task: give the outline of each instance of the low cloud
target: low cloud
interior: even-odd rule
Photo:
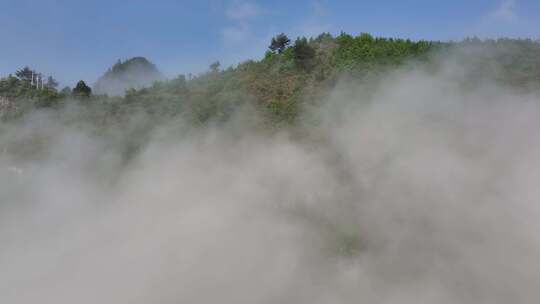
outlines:
[[[144,117],[130,116],[131,122],[114,129],[89,126],[71,118],[70,113],[37,112],[16,123],[0,124],[0,142],[7,147],[0,151],[0,302],[19,304],[48,303],[64,304],[169,303],[450,303],[536,303],[539,297],[540,214],[538,182],[540,178],[539,95],[516,92],[492,82],[469,83],[464,76],[471,65],[467,61],[444,58],[437,65],[411,67],[391,72],[370,85],[342,80],[328,98],[306,113],[305,123],[276,133],[251,127],[256,114],[243,108],[228,124],[184,130],[183,121],[164,122],[137,154],[127,162],[123,155],[133,131],[146,125]]]

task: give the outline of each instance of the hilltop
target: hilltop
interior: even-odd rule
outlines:
[[[113,66],[102,76],[97,80],[93,87],[94,93],[99,95],[104,94],[115,96],[120,96],[124,95],[125,91],[132,88],[139,89],[152,85],[156,81],[163,80],[164,77],[154,64],[144,57],[134,57],[123,62],[120,60]]]

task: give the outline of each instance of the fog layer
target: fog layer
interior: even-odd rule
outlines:
[[[19,122],[0,125],[0,199],[0,303],[21,304],[216,303],[536,303],[540,296],[540,220],[539,191],[540,169],[540,101],[536,95],[515,92],[488,82],[468,86],[462,79],[468,66],[451,61],[437,71],[414,68],[390,73],[369,89],[343,81],[323,104],[307,111],[304,126],[269,134],[251,129],[252,112],[243,110],[226,125],[204,127],[179,134],[176,127],[166,124],[158,129],[136,157],[127,163],[122,156],[121,138],[130,130],[109,130],[105,135],[90,128],[70,125],[45,112],[31,114]],[[40,155],[11,148],[40,145]]]

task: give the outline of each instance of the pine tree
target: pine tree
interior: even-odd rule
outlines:
[[[269,47],[270,50],[275,53],[277,51],[278,54],[281,54],[286,48],[290,43],[290,39],[283,33],[282,33],[272,38],[271,43]]]

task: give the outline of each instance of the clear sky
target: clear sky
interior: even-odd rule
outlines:
[[[481,37],[515,37],[540,38],[540,0],[379,0],[375,1],[283,0],[84,0],[0,0],[0,76],[4,76],[26,65],[58,79],[65,85],[71,85],[81,78],[92,84],[104,71],[118,60],[142,55],[151,60],[169,77],[177,75],[204,71],[211,62],[219,60],[224,67],[251,58],[262,57],[271,37],[282,31],[291,37],[316,35],[322,32],[338,33],[342,31],[353,34],[368,32],[375,35],[416,39],[455,40],[474,35]]]

